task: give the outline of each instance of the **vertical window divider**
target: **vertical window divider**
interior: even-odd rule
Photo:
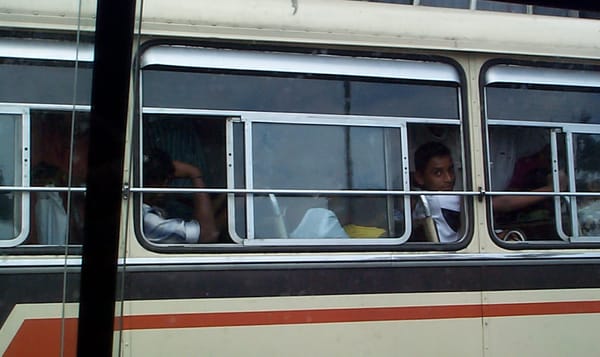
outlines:
[[[387,191],[393,186],[392,182],[391,171],[389,167],[391,161],[390,159],[391,143],[390,137],[391,133],[387,128],[383,130],[384,149],[383,155],[384,153],[385,187]],[[395,236],[394,213],[394,200],[395,196],[391,195],[386,195],[387,209],[387,213],[388,231],[391,236]]]
[[[246,166],[245,183],[246,189],[250,190],[254,189],[253,176],[254,174],[253,169],[253,150],[252,121],[246,118],[243,120],[244,126],[244,134],[245,138],[244,142],[245,146],[245,168]],[[254,229],[254,193],[247,193],[245,198],[246,200],[246,211],[245,209],[246,219],[247,239],[254,239],[255,234]]]
[[[551,134],[550,141],[551,147],[552,165],[553,187],[553,191],[560,191],[559,178],[558,151],[557,134],[563,131],[560,129],[554,129],[549,133]],[[566,241],[570,241],[568,235],[564,233],[563,228],[561,205],[562,196],[554,196],[554,208],[555,214],[556,230],[560,238]],[[573,238],[575,235],[576,220],[573,220],[573,216],[571,216]],[[572,150],[569,150],[570,145],[568,144],[569,140],[567,137],[567,157],[572,157]],[[570,208],[571,212],[575,212],[576,217],[576,211],[574,211],[573,200],[569,199]],[[569,165],[569,169],[571,169],[573,165]]]
[[[22,117],[21,133],[22,153],[21,173],[22,181],[22,186],[26,187],[30,187],[30,183],[31,161],[30,156],[31,148],[30,137],[31,139],[30,129],[31,121],[29,108],[24,108],[21,113]],[[29,236],[30,208],[30,192],[28,191],[22,193],[21,202],[21,239],[19,239],[19,244],[24,241]],[[18,169],[16,166],[14,170]]]
[[[573,138],[573,134],[570,130],[566,132],[566,142],[567,156],[569,159],[567,160],[568,180],[569,178],[568,186],[569,192],[576,192],[575,175],[575,159]],[[570,196],[568,200],[570,207],[572,237],[575,239],[579,238],[579,222],[578,215],[577,198],[574,196]],[[558,178],[554,180],[554,186],[559,186]],[[558,175],[558,172],[555,174]]]
[[[227,171],[227,189],[237,189],[235,178],[236,176],[235,153],[234,130],[234,122],[238,122],[240,121],[238,117],[228,117],[226,123],[226,129]],[[236,203],[236,194],[231,192],[227,194],[227,213],[229,218],[228,220],[227,226],[233,240],[238,243],[243,242],[243,239],[236,234],[236,209],[235,211]]]
[[[410,153],[408,146],[408,131],[405,123],[401,128],[401,140],[402,156],[403,178],[403,190],[408,191],[411,189],[410,184],[409,153]],[[404,212],[405,232],[412,232],[412,219],[411,214],[412,214],[410,202],[410,196],[403,196],[404,208]]]

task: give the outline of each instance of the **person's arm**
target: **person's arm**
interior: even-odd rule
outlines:
[[[219,234],[215,222],[210,198],[207,193],[202,192],[193,194],[194,210],[194,217],[200,225],[200,242],[208,243],[217,241]],[[179,161],[172,161],[175,168],[175,177],[191,179],[194,187],[199,188],[205,188],[201,170],[197,167],[190,164]]]
[[[522,209],[543,201],[553,196],[497,196],[492,199],[493,208],[495,212],[509,212]],[[546,185],[530,191],[531,192],[552,192],[553,188],[552,175],[548,175],[547,183]],[[561,191],[566,190],[567,182],[566,176],[562,170],[559,174],[559,187]]]

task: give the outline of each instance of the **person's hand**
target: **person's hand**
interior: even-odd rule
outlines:
[[[201,170],[197,167],[188,163],[183,162],[174,160],[173,165],[175,169],[174,176],[178,178],[197,178],[202,176]]]

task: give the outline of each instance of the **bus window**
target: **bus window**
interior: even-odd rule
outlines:
[[[174,160],[184,161],[196,167],[192,172],[202,172],[204,182],[198,183],[209,195],[215,223],[220,233],[219,242],[246,245],[328,245],[401,244],[407,241],[411,233],[411,198],[402,192],[411,191],[409,134],[416,142],[428,136],[450,140],[460,177],[457,189],[464,188],[459,77],[455,67],[443,63],[394,59],[227,50],[162,45],[147,49],[143,55],[141,91],[143,137],[140,152],[140,168],[144,167],[143,152],[152,147],[158,148]],[[186,211],[168,207],[161,218],[176,218],[186,222],[193,218],[189,203]],[[190,180],[181,184],[171,180],[163,191],[191,186]],[[162,192],[164,197],[178,196],[182,198],[198,192]],[[139,216],[142,222],[149,207],[141,204]],[[144,242],[157,243],[146,234]],[[184,245],[203,241],[180,241]]]
[[[4,79],[0,84],[0,131],[1,141],[0,170],[3,189],[0,193],[0,247],[14,247],[21,244],[25,247],[39,246],[54,247],[81,243],[83,225],[85,181],[87,165],[87,150],[89,118],[86,112],[90,105],[93,49],[89,44],[76,45],[68,42],[7,38],[0,42],[0,76]],[[47,248],[26,251],[48,252]]]
[[[85,186],[87,167],[89,116],[87,113],[78,112],[75,116],[73,131],[71,130],[72,112],[41,110],[31,110],[30,114],[31,156],[31,168],[30,181],[32,186],[43,187],[56,187],[65,190],[68,186],[81,188]],[[30,236],[26,242],[28,244],[53,245],[64,245],[68,234],[70,244],[81,244],[83,231],[85,193],[78,191],[68,192],[64,191],[43,191],[31,193]]]
[[[463,191],[465,187],[463,165],[464,159],[462,141],[460,133],[460,127],[456,125],[426,124],[409,124],[408,129],[408,134],[410,158],[410,179],[413,189],[426,191],[433,190],[456,191]],[[413,215],[413,229],[409,242],[439,241],[446,243],[453,241],[458,241],[463,237],[467,223],[466,218],[466,201],[458,195],[451,195],[445,196],[424,194],[412,199],[412,205],[417,208]],[[415,176],[419,174],[417,168],[419,160],[424,161],[436,158],[440,155],[447,156],[454,180],[452,187],[430,187],[426,184],[420,184]],[[437,233],[425,230],[428,215],[432,218]],[[429,151],[420,157],[416,153],[419,149]],[[422,212],[424,203],[427,207],[428,212]],[[422,162],[420,166],[425,167],[428,162]],[[454,212],[460,213],[457,218]]]
[[[242,185],[255,189],[272,190],[287,190],[291,192],[271,195],[254,195],[252,199],[241,204],[238,210],[245,219],[254,219],[253,228],[241,227],[243,231],[236,230],[236,236],[246,237],[246,232],[251,232],[250,239],[264,239],[282,237],[301,239],[314,238],[352,238],[402,237],[405,232],[403,221],[398,230],[394,223],[394,201],[391,196],[351,193],[355,191],[370,191],[403,190],[402,128],[367,127],[335,124],[323,125],[327,121],[323,118],[314,124],[295,124],[293,118],[288,122],[266,122],[252,121],[252,144],[245,158],[252,161],[252,168]],[[313,221],[318,219],[330,221],[328,225],[316,226]],[[233,151],[235,156],[245,154],[241,148]],[[252,207],[253,212],[244,212],[244,207]],[[400,211],[404,210],[403,206],[399,206]]]
[[[566,241],[591,241],[599,238],[595,227],[600,218],[591,213],[597,201],[597,187],[595,183],[598,167],[593,163],[597,152],[596,143],[600,129],[600,72],[582,71],[502,65],[498,65],[490,68],[486,74],[488,81],[485,91],[485,104],[488,139],[488,172],[491,191],[498,192],[491,199],[491,223],[496,236],[501,238],[509,231],[518,232],[519,240]],[[523,197],[514,193],[502,194],[500,192],[524,192]],[[580,196],[568,196],[565,192],[576,193]],[[563,194],[551,194],[562,190]]]
[[[71,136],[71,112],[37,109],[14,114],[4,114],[0,116],[2,155],[0,159],[0,171],[3,186],[34,187],[33,192],[8,190],[0,193],[0,204],[1,218],[0,235],[3,246],[13,246],[19,244],[55,246],[69,244],[80,244],[83,232],[84,198],[83,188],[87,169],[87,139],[89,121],[86,113],[78,113],[76,117],[73,136]],[[82,190],[68,190],[68,184]],[[76,173],[69,176],[69,172]]]
[[[221,118],[192,116],[145,115],[143,123],[143,146],[142,151],[145,155],[154,149],[165,153],[170,160],[182,162],[197,168],[201,174],[204,188],[225,188],[226,179],[225,154],[225,121]],[[161,209],[166,219],[180,219],[185,221],[195,220],[194,213],[195,208],[194,195],[189,193],[178,194],[172,193],[160,194],[158,199],[154,199],[156,195],[149,193],[143,197],[143,203],[155,205]],[[213,218],[217,231],[221,233],[218,238],[218,242],[232,242],[226,237],[227,227],[226,202],[224,193],[208,194],[210,201],[210,214]],[[176,188],[193,187],[193,177],[170,177],[166,186]],[[147,160],[143,164],[146,171],[149,164]],[[145,186],[153,186],[150,182]],[[177,242],[176,238],[169,242]]]

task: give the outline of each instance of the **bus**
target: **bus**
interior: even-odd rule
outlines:
[[[596,354],[600,347],[594,328],[600,321],[600,67],[599,13],[488,1],[222,0],[217,2],[145,0],[137,8],[123,172],[117,290],[113,353],[120,356],[203,355],[211,356],[276,355],[555,356]],[[95,5],[94,1],[5,1],[0,8],[0,185],[0,349],[5,356],[75,355],[89,144]],[[450,164],[449,187],[433,190],[424,185],[419,150],[432,142],[446,148]],[[183,239],[168,234],[165,240],[150,233],[149,212],[187,232]],[[147,175],[157,154],[174,160],[161,183]],[[196,218],[200,196],[210,223]],[[450,239],[442,233],[444,221],[454,232]],[[203,241],[213,227],[212,243]],[[188,240],[190,226],[199,231]],[[457,210],[445,206],[450,199]]]

